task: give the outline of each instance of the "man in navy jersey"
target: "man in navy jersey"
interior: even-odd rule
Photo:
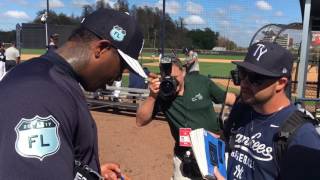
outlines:
[[[273,137],[279,130],[279,128],[288,117],[297,109],[290,101],[285,93],[291,74],[293,63],[293,58],[290,52],[276,43],[261,42],[251,45],[243,62],[234,62],[239,70],[239,74],[241,81],[241,100],[233,108],[228,120],[234,124],[231,132],[233,135],[230,141],[231,152],[229,153],[228,170],[228,179],[233,180],[269,180],[278,179],[281,172],[279,167],[279,163],[276,159],[275,149],[273,146]],[[320,149],[320,137],[315,128],[311,123],[304,123],[296,132],[293,136],[288,147],[288,151],[294,145],[304,146],[313,149]]]
[[[125,13],[112,10],[102,9],[94,12],[83,19],[80,27],[75,30],[66,43],[54,51],[50,51],[39,57],[25,62],[9,71],[0,83],[0,96],[1,100],[0,107],[0,179],[21,180],[19,179],[30,180],[38,179],[55,180],[61,179],[66,180],[100,179],[103,177],[107,180],[116,180],[122,176],[118,165],[114,163],[105,164],[100,167],[97,141],[97,130],[96,125],[89,111],[81,86],[86,90],[93,91],[108,84],[112,84],[122,73],[124,69],[129,69],[146,78],[145,74],[137,59],[143,45],[143,35],[134,18]]]

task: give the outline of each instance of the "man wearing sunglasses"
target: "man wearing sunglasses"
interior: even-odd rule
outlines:
[[[231,137],[229,141],[230,149],[228,165],[228,179],[233,180],[258,180],[267,180],[278,179],[280,174],[279,161],[277,161],[273,139],[281,126],[288,117],[297,109],[286,95],[285,91],[291,76],[291,72],[293,64],[293,58],[290,52],[276,43],[261,42],[251,45],[243,62],[233,62],[237,67],[239,71],[241,93],[240,102],[235,105],[230,114],[228,123],[232,123],[231,133]],[[311,123],[305,123],[296,131],[290,144],[289,149],[294,145],[299,145],[314,149],[320,149],[320,137],[315,128]]]
[[[100,167],[98,151],[97,128],[88,108],[81,86],[88,91],[94,91],[98,88],[110,84],[121,75],[124,69],[128,68],[143,77],[147,78],[137,59],[143,45],[143,35],[134,18],[125,13],[112,10],[102,9],[94,12],[83,19],[81,25],[72,34],[66,43],[54,51],[49,51],[43,55],[25,62],[12,69],[3,79],[0,84],[0,96],[3,103],[0,103],[1,124],[0,129],[0,179],[9,179],[13,180],[20,179],[28,180],[39,179],[55,180],[60,179],[74,179],[78,180],[89,179],[99,179],[103,177],[108,180],[116,180],[121,177],[119,165],[111,162]]]

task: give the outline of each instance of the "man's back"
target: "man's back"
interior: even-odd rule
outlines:
[[[89,112],[83,95],[79,85],[72,75],[69,68],[64,65],[60,60],[53,61],[53,54],[26,62],[15,68],[0,82],[0,98],[7,103],[0,104],[1,125],[0,130],[0,137],[6,137],[0,140],[0,179],[6,178],[11,179],[33,179],[36,177],[40,179],[59,179],[57,178],[70,179],[73,177],[73,169],[74,159],[88,165],[96,171],[100,170],[96,144],[96,127]]]
[[[18,50],[14,47],[10,47],[8,48],[7,48],[5,52],[6,60],[13,60],[17,61],[17,60],[20,56],[20,54]]]

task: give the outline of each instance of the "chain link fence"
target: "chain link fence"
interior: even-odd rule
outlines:
[[[45,49],[46,47],[46,38],[45,25],[43,24],[35,24],[23,23],[20,30],[16,32],[20,32],[20,36],[21,48],[34,49]],[[72,32],[76,27],[77,26],[65,25],[48,25],[48,37],[52,34],[57,33],[59,34],[59,39],[58,46],[64,43],[71,34]]]
[[[287,0],[284,2],[280,2],[272,0],[244,0],[240,1],[234,0],[195,1],[191,0],[166,0],[166,16],[165,21],[162,21],[162,0],[128,0],[121,4],[112,3],[111,1],[103,1],[109,5],[104,7],[112,8],[125,9],[138,20],[142,29],[145,39],[145,46],[143,53],[148,57],[156,57],[161,44],[161,40],[164,39],[164,45],[168,53],[174,48],[181,56],[181,49],[184,47],[194,47],[198,53],[201,59],[205,59],[214,61],[214,59],[230,60],[234,60],[236,55],[240,61],[246,52],[249,44],[258,40],[269,40],[273,38],[273,34],[280,34],[275,41],[290,49],[295,56],[296,63],[293,74],[292,91],[294,97],[296,92],[297,69],[299,62],[299,56],[301,37],[301,27],[298,28],[301,18],[300,5],[298,0]],[[21,24],[20,35],[21,47],[31,49],[37,48],[44,49],[46,45],[45,40],[45,28],[44,24]],[[310,56],[306,89],[306,97],[311,98],[319,97],[318,71],[319,67],[319,48],[313,47]],[[56,25],[48,24],[48,35],[54,33],[58,33],[60,37],[59,45],[64,42],[76,26]],[[161,23],[165,22],[165,32],[163,37],[161,34]],[[228,76],[223,77],[210,77],[218,81],[228,78]]]

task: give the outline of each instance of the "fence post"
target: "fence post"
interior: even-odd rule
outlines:
[[[21,47],[22,49],[21,44],[21,32],[22,28],[20,24],[18,24],[20,23],[16,24],[16,46],[19,51],[20,55],[21,53]]]

